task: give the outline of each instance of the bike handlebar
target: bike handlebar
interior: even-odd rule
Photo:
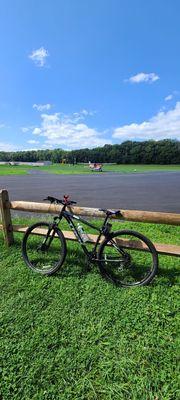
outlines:
[[[65,195],[63,200],[58,199],[51,196],[46,196],[48,197],[42,200],[45,201],[50,201],[51,204],[55,203],[56,204],[60,204],[67,205],[78,204],[74,201],[68,200],[69,198],[69,196]]]

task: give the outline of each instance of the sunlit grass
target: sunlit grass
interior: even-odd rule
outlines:
[[[134,165],[129,165],[121,164],[123,165],[111,164],[104,164],[103,167],[103,171],[101,172],[91,171],[88,164],[79,164],[75,165],[67,164],[62,165],[60,164],[56,164],[51,166],[40,167],[41,170],[47,171],[52,173],[61,174],[102,174],[108,172],[130,173],[135,173],[157,171],[180,171],[180,165],[139,165],[133,164]]]
[[[30,167],[28,166],[21,165],[17,166],[9,165],[0,165],[0,175],[23,175],[27,174]]]
[[[78,245],[68,242],[68,254],[65,264],[57,274],[51,277],[44,277],[34,273],[25,266],[21,254],[22,235],[16,234],[15,244],[8,249],[4,245],[1,233],[0,238],[1,251],[0,256],[1,319],[2,335],[1,343],[2,365],[1,389],[3,400],[17,400],[21,399],[44,400],[91,399],[110,400],[131,399],[135,400],[178,399],[178,385],[176,376],[177,362],[176,354],[178,322],[177,316],[178,308],[178,273],[179,259],[174,257],[160,256],[160,264],[159,273],[150,286],[131,289],[119,289],[103,279],[95,266],[88,273],[84,257]],[[115,222],[114,228],[133,228],[143,233],[156,242],[179,244],[179,227],[148,224],[122,223]],[[16,223],[28,224],[35,221],[27,219],[21,220],[16,219]],[[62,229],[68,228],[63,224]]]
[[[102,172],[91,171],[88,164],[78,164],[73,166],[72,164],[54,164],[49,166],[35,167],[24,165],[15,166],[11,165],[7,166],[8,165],[0,165],[0,175],[22,175],[27,174],[31,171],[44,171],[49,173],[60,174],[99,174],[104,175],[102,174],[110,172],[123,173],[132,173],[136,174],[137,173],[159,171],[180,171],[180,165],[138,165],[134,164],[130,165],[123,164],[119,165],[113,164],[104,164]]]

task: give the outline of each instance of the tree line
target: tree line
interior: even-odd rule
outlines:
[[[86,148],[78,150],[66,151],[62,149],[46,150],[32,150],[26,151],[6,152],[0,151],[0,161],[8,161],[6,162],[15,161],[31,162],[42,161],[50,161],[53,163],[65,162],[71,164],[92,162],[126,164],[180,164],[180,141],[176,140],[165,139],[165,140],[156,141],[152,140],[140,142],[134,141],[126,141],[120,144],[113,144],[115,145],[106,144],[102,147],[98,147],[91,149]]]

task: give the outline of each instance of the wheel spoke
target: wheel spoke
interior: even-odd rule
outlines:
[[[156,252],[151,242],[142,235],[135,232],[127,231],[121,231],[123,232],[118,232],[108,241],[102,244],[99,254],[100,268],[105,275],[110,278],[116,283],[125,286],[129,286],[145,284],[147,281],[151,280],[156,271],[157,265],[157,257]]]
[[[118,246],[114,240],[112,240],[114,239],[110,240],[110,242],[112,245],[120,254],[125,255],[126,254],[124,250],[119,246]]]
[[[23,256],[25,261],[28,266],[37,272],[44,274],[50,274],[54,272],[61,264],[64,258],[64,243],[59,234],[55,235],[55,231],[49,228],[49,223],[39,223],[30,228],[26,234],[23,240]]]

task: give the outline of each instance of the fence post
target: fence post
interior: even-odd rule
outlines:
[[[11,218],[10,208],[8,207],[9,201],[8,191],[4,189],[0,191],[0,210],[1,214],[2,222],[3,229],[4,239],[8,247],[9,246],[14,242],[13,232],[13,228]]]

